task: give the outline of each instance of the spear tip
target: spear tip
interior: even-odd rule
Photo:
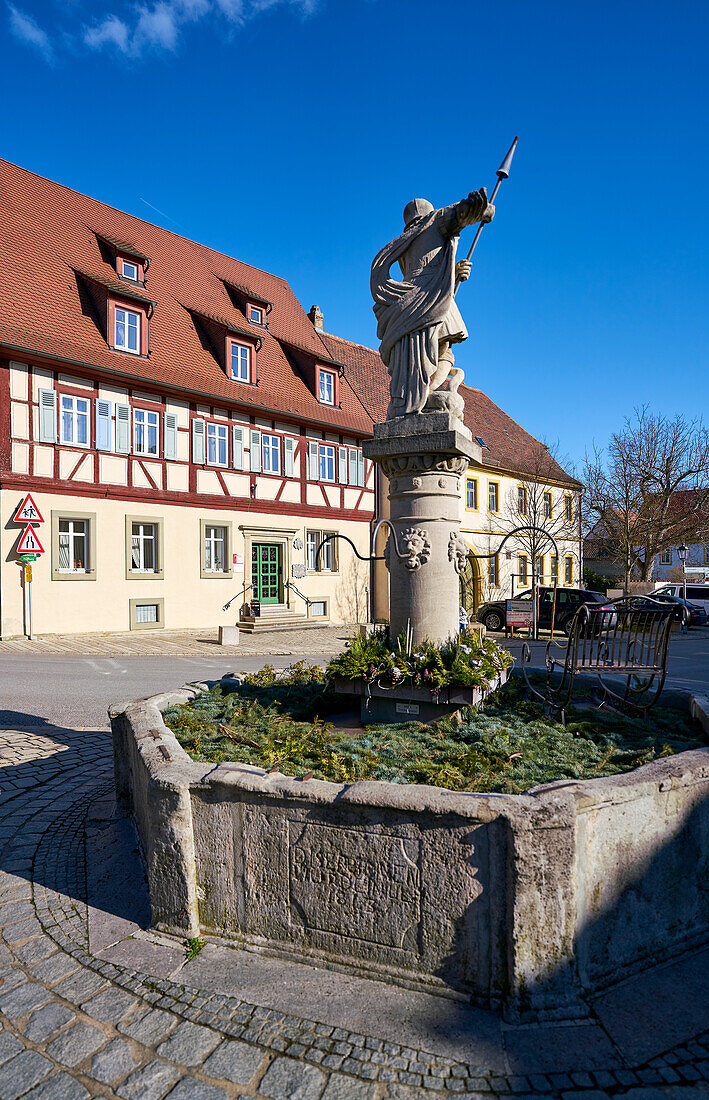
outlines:
[[[509,178],[511,164],[519,137],[515,136],[514,140],[503,161],[496,173],[500,180]]]

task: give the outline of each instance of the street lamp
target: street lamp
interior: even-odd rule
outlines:
[[[688,546],[683,543],[677,547],[677,554],[682,565],[683,583],[683,599],[686,605],[687,594],[686,589],[686,562],[689,550]]]

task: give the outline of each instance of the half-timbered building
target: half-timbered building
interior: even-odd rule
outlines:
[[[0,162],[0,591],[2,638],[27,632],[27,590],[17,551],[24,528],[12,519],[29,491],[44,521],[34,529],[46,553],[35,563],[33,577],[34,630],[39,633],[185,628],[241,622],[248,629],[264,623],[296,626],[366,619],[370,578],[343,539],[316,550],[327,534],[344,534],[366,556],[375,508],[373,468],[362,456],[361,442],[371,434],[372,417],[352,387],[347,367],[314,327],[284,280],[124,213],[5,162]],[[235,595],[230,612],[221,609]]]

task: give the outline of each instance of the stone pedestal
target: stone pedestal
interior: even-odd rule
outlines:
[[[446,411],[400,417],[374,426],[374,438],[363,445],[365,455],[379,463],[389,481],[390,519],[395,532],[400,556],[390,535],[386,550],[390,579],[390,630],[392,638],[412,627],[414,643],[426,639],[442,645],[458,633],[460,600],[458,567],[464,564],[463,554],[468,551],[460,536],[462,498],[460,483],[471,459],[481,459],[480,447],[462,422]]]

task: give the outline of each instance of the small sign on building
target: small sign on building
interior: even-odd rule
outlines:
[[[292,574],[293,579],[300,579],[305,578],[306,574],[306,569],[304,563],[293,563],[291,568]]]

